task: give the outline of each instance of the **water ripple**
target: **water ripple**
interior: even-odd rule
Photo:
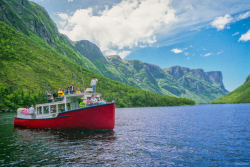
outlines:
[[[0,113],[0,166],[20,166],[24,165],[37,166],[250,166],[250,104],[230,104],[228,105],[203,105],[179,107],[126,108],[122,109],[116,109],[116,128],[112,131],[87,131],[49,130],[33,129],[13,128],[14,113]]]

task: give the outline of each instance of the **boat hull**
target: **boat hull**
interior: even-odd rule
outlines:
[[[91,130],[102,129],[112,130],[114,128],[115,124],[115,105],[116,104],[113,103],[109,104],[95,106],[82,108],[74,110],[59,113],[57,117],[52,118],[38,119],[25,119],[16,117],[14,120],[14,126],[19,127],[35,128],[50,129],[87,129]]]

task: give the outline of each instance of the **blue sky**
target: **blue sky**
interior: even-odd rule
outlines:
[[[136,59],[149,63],[155,64],[163,68],[176,65],[191,68],[201,68],[205,71],[222,71],[224,85],[230,92],[242,84],[250,72],[250,57],[249,53],[250,49],[250,4],[249,0],[212,0],[201,1],[195,0],[180,0],[176,1],[168,0],[86,0],[32,0],[45,8],[57,25],[61,33],[66,34],[72,41],[84,40],[88,40],[98,45],[101,49],[104,55],[118,54],[122,58],[127,60]]]

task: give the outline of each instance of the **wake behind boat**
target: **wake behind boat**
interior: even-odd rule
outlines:
[[[55,102],[42,104],[37,104],[35,108],[35,114],[29,115],[24,114],[21,110],[17,112],[17,116],[14,120],[14,126],[32,128],[58,129],[85,129],[94,130],[98,129],[107,130],[112,130],[115,125],[115,102],[98,105],[79,107],[79,104],[82,98],[86,105],[87,99],[93,95],[97,95],[97,98],[100,98],[101,94],[87,93],[83,93],[81,94],[75,94],[65,95],[62,101]]]

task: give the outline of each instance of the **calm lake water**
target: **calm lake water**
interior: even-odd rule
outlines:
[[[116,109],[116,125],[114,131],[76,131],[54,130],[46,130],[13,128],[13,121],[16,113],[0,113],[0,166],[19,166],[23,165],[36,166],[250,166],[250,104],[227,104],[225,105],[204,105],[177,107],[128,108],[120,109]]]

